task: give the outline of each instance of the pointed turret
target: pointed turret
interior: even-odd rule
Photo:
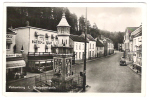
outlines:
[[[70,35],[70,26],[67,21],[65,15],[65,10],[63,9],[62,19],[61,20],[57,26],[58,35]]]

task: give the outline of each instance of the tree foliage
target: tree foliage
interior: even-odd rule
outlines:
[[[30,26],[42,28],[52,30],[57,31],[57,26],[59,23],[62,17],[62,15],[63,7],[7,7],[7,28],[8,28],[12,26],[14,28],[20,27],[24,27],[26,26],[26,22],[28,21]],[[116,48],[118,47],[117,44],[123,42],[123,32],[111,32],[104,30],[100,30],[97,26],[95,22],[92,27],[89,20],[87,20],[87,34],[91,34],[94,38],[99,37],[102,35],[106,37],[111,39],[114,43]],[[70,32],[72,34],[80,35],[81,33],[85,31],[86,23],[85,25],[85,20],[84,16],[79,17],[79,21],[75,13],[71,13],[68,8],[65,8],[65,15],[68,22],[71,27]]]

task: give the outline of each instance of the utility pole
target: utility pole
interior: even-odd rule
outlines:
[[[85,25],[85,42],[84,55],[84,63],[83,76],[83,92],[85,92],[86,84],[86,41],[87,35],[86,37],[87,33],[87,6],[86,8],[86,12]]]

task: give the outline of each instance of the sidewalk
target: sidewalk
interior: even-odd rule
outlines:
[[[137,74],[141,75],[141,71],[140,73],[136,68],[133,68],[133,62],[126,59],[127,65],[131,70]]]
[[[117,53],[113,53],[113,54],[105,56],[104,56],[97,58],[87,59],[86,62],[94,61],[95,60],[105,58],[116,54]],[[84,62],[84,60],[76,60],[74,65],[72,66],[79,64],[83,64]]]

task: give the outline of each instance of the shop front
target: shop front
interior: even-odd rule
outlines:
[[[25,61],[20,59],[17,59],[13,58],[13,60],[11,60],[7,59],[6,66],[6,79],[9,80],[7,81],[21,78],[25,78],[23,77],[26,76],[26,68],[25,70],[26,65]]]

